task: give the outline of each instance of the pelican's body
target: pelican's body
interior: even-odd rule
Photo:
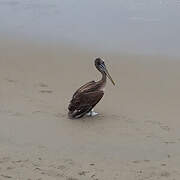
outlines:
[[[113,84],[114,84],[114,82],[109,74],[103,61],[99,58],[98,57],[95,61],[95,65],[97,69],[101,72],[102,76],[101,80],[97,81],[98,82],[92,81],[91,81],[80,87],[74,94],[70,103],[68,107],[69,113],[68,113],[70,118],[80,118],[87,114],[88,115],[93,116],[97,114],[93,110],[94,106],[100,101],[104,94],[104,88],[106,84],[107,76],[109,77]]]

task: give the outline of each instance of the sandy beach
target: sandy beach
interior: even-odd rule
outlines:
[[[179,82],[180,72],[179,73],[180,62],[176,59],[164,57],[150,56],[104,54],[82,50],[74,47],[56,46],[50,46],[14,40],[5,38],[1,38],[0,49],[0,100],[0,179],[27,180],[53,180],[57,179],[68,180],[163,180],[178,180],[180,177],[180,133],[179,129],[180,125],[179,116],[180,101],[179,96],[180,86]],[[91,80],[97,80],[101,76],[94,67],[94,58],[98,56],[103,57],[111,74],[116,83],[115,87],[108,81],[104,96],[101,102],[94,109],[100,114],[95,117],[88,117],[76,120],[70,120],[67,116],[67,107],[73,93],[82,84]]]

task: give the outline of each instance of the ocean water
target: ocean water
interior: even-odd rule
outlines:
[[[110,52],[123,52],[143,54],[163,55],[176,56],[180,57],[180,0],[99,0],[21,0],[0,0],[0,31],[1,35],[6,34],[20,38],[27,39],[25,38],[46,43],[66,43],[85,48]]]

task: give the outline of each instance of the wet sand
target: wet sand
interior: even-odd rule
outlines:
[[[74,180],[109,180],[113,179],[140,180],[160,180],[169,179],[178,180],[180,177],[180,130],[179,114],[180,102],[179,95],[180,87],[179,80],[180,74],[179,70],[180,62],[176,59],[161,57],[130,55],[104,54],[78,49],[76,47],[52,46],[23,42],[1,38],[0,49],[0,83],[1,83],[0,94],[0,179],[27,180],[53,179]],[[89,117],[77,120],[70,120],[67,116],[67,107],[73,93],[79,86],[88,81],[98,79],[101,75],[95,70],[93,61],[96,56],[100,56],[104,58],[111,74],[116,83],[114,88],[109,81],[106,88],[105,95],[100,103],[94,109],[100,114],[95,117]]]

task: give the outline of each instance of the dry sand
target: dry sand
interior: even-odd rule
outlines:
[[[85,118],[77,120],[69,120],[67,116],[67,107],[73,93],[79,86],[88,81],[92,80],[96,80],[100,77],[98,72],[94,69],[93,59],[97,56],[102,56],[102,54],[90,52],[73,48],[67,48],[60,46],[55,46],[49,47],[36,44],[9,40],[1,38],[0,49],[0,126],[0,180],[8,179],[19,180],[53,180],[57,179],[68,180],[180,180],[180,117],[179,113],[180,105],[180,85],[179,81],[180,77],[180,60],[160,57],[103,54],[105,60],[110,72],[116,83],[114,88],[109,81],[106,88],[105,96],[95,109],[99,114],[98,116]]]

